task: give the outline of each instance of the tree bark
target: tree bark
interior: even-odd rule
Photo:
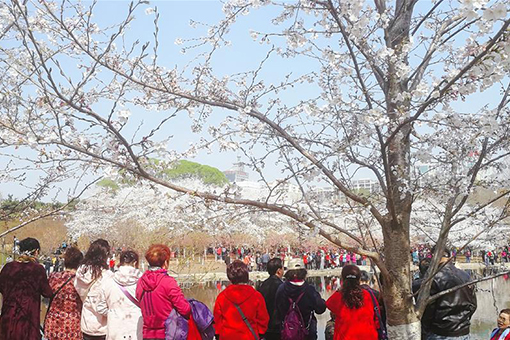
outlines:
[[[384,249],[385,263],[388,269],[389,277],[382,277],[382,288],[388,324],[388,330],[390,339],[414,339],[419,340],[421,334],[419,318],[415,310],[412,297],[411,286],[410,250],[409,232],[408,223],[407,228],[392,221],[383,230],[385,244]],[[408,230],[405,233],[403,229]]]

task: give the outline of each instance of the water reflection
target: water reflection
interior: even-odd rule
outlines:
[[[507,275],[491,280],[477,284],[477,293],[478,307],[472,319],[471,334],[471,339],[478,340],[490,339],[490,331],[495,328],[497,315],[502,308],[510,308],[510,281]],[[202,301],[212,309],[217,296],[225,287],[229,285],[229,281],[217,281],[197,284],[187,283],[182,283],[181,286],[186,297],[193,298]],[[324,299],[329,298],[334,291],[339,288],[339,281],[338,277],[307,277],[308,283],[314,285]],[[317,316],[319,339],[324,340],[324,330],[326,323],[330,317],[329,312],[327,311],[322,315]],[[262,281],[253,282],[253,286],[258,286]],[[478,275],[473,273],[475,277]]]

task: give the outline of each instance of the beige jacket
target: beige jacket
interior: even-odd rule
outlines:
[[[137,283],[142,274],[139,270],[130,266],[120,266],[114,276],[104,280],[101,285],[102,297],[97,306],[97,311],[107,317],[107,340],[142,340],[143,321],[142,316],[141,309],[137,306],[124,294],[119,285],[124,287],[135,300]]]
[[[97,312],[97,306],[101,299],[101,285],[103,281],[113,276],[112,272],[103,268],[102,275],[99,279],[93,280],[91,271],[90,269],[86,270],[85,266],[80,266],[77,271],[74,285],[83,302],[83,306],[81,318],[81,328],[82,332],[88,335],[96,336],[107,335],[107,317]]]

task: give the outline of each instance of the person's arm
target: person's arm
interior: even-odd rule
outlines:
[[[106,282],[103,282],[101,285],[98,300],[96,305],[95,306],[95,311],[100,314],[106,316],[108,313],[108,305],[106,295]]]
[[[338,315],[339,310],[340,300],[341,297],[339,291],[335,292],[331,296],[326,302],[326,306],[334,315]]]
[[[286,301],[284,301],[283,296],[283,290],[284,284],[281,284],[278,288],[275,297],[275,306],[277,318],[277,320],[283,320],[283,318],[285,314],[284,309],[286,312],[284,305]]]
[[[220,334],[222,334],[223,314],[221,308],[222,295],[220,294],[216,300],[213,311],[214,322],[215,334],[217,340],[220,338]]]
[[[38,264],[38,274],[40,278],[40,294],[44,297],[49,298],[53,296],[53,292],[52,289],[49,284],[48,277],[47,278],[45,268]]]
[[[312,291],[313,291],[314,301],[315,299],[314,306],[314,310],[316,314],[323,314],[326,310],[327,306],[326,305],[326,301],[324,300],[313,286],[310,286]]]
[[[257,305],[258,306],[256,316],[257,328],[259,332],[260,336],[261,335],[265,334],[268,328],[269,318],[269,316],[264,298],[263,297],[259,292],[257,295],[258,302]]]
[[[167,293],[173,306],[177,311],[180,315],[186,318],[189,318],[191,311],[191,307],[189,303],[185,298],[182,292],[175,279],[169,276],[168,292]]]
[[[3,296],[4,292],[4,288],[6,275],[6,268],[10,267],[8,262],[0,271],[0,292]]]
[[[89,291],[89,287],[90,287],[92,283],[88,283],[86,282],[81,278],[83,269],[81,266],[77,271],[76,274],[73,284],[74,284],[75,289],[79,295],[82,302],[84,302],[86,298]]]
[[[436,311],[436,304],[438,300],[437,299],[432,302],[428,304],[421,318],[422,326],[427,331],[434,320]],[[434,280],[432,283],[430,291],[430,296],[434,295],[435,294],[439,291],[436,281]]]

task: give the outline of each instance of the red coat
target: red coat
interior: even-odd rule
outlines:
[[[251,286],[241,284],[239,285],[230,285],[218,295],[214,308],[215,332],[220,336],[220,340],[253,340],[253,336],[233,303],[238,304],[252,327],[257,334],[264,334],[268,328],[269,317],[263,296]]]
[[[363,305],[358,309],[352,309],[347,306],[343,300],[342,294],[337,291],[327,300],[326,305],[329,310],[336,316],[334,334],[334,340],[357,340],[361,339],[366,340],[377,340],[378,338],[377,328],[379,328],[376,317],[375,318],[374,307],[370,295],[367,290],[363,290]]]

